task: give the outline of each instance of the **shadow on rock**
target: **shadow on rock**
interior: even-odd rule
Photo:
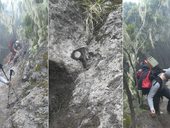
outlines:
[[[74,83],[75,77],[76,79],[76,74],[74,73],[69,73],[66,68],[65,68],[63,64],[59,64],[52,61],[49,61],[49,89],[50,93],[49,97],[50,107],[50,127],[53,127],[54,124],[58,124],[63,123],[63,116],[65,116],[67,114],[68,108],[69,103],[71,99],[72,93],[73,90],[75,85]]]

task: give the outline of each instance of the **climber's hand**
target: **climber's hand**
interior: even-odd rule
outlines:
[[[151,109],[150,113],[151,117],[156,117],[156,114],[155,109]]]

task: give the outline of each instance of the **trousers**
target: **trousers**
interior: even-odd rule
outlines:
[[[160,112],[160,100],[162,97],[166,97],[168,99],[167,110],[169,114],[170,112],[170,89],[166,86],[164,86],[159,90],[158,91],[155,95],[153,99],[155,111],[158,113]]]

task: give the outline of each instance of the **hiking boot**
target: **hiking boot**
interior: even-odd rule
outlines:
[[[161,111],[157,111],[156,114],[158,115],[162,115],[164,113]]]

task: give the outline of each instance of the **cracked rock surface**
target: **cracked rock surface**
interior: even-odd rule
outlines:
[[[7,107],[8,103],[8,93],[9,89],[7,85],[0,83],[0,98],[1,102],[0,107],[0,127],[3,128],[36,128],[47,128],[48,126],[48,91],[47,64],[46,66],[47,60],[47,43],[48,42],[44,41],[42,46],[37,50],[36,55],[32,54],[29,54],[28,49],[26,53],[27,54],[22,57],[20,56],[17,62],[12,68],[15,72],[15,76],[12,76],[11,86],[9,96],[9,107]],[[28,68],[27,73],[31,74],[30,75],[29,79],[27,81],[23,81],[22,79],[25,73],[24,74],[24,69]],[[9,66],[8,65],[4,65],[4,69],[7,74],[8,77],[9,75],[8,70]],[[33,74],[34,76],[35,71],[36,71],[38,75],[36,79],[32,79]],[[25,64],[29,62],[31,66],[31,67]],[[3,74],[0,75],[4,76]]]
[[[60,0],[56,1],[50,0],[49,21],[49,77],[50,82],[49,83],[50,95],[49,99],[50,107],[50,128],[88,128],[122,128],[122,104],[123,100],[122,91],[123,86],[122,73],[122,16],[121,18],[122,12],[121,7],[113,11],[108,15],[107,19],[96,35],[93,35],[89,41],[85,33],[85,29],[84,24],[81,17],[81,13],[75,8],[73,0],[66,0],[64,1]],[[84,68],[81,61],[77,61],[71,58],[71,53],[76,49],[80,48],[85,46],[88,50],[89,56],[87,60],[88,68]]]

